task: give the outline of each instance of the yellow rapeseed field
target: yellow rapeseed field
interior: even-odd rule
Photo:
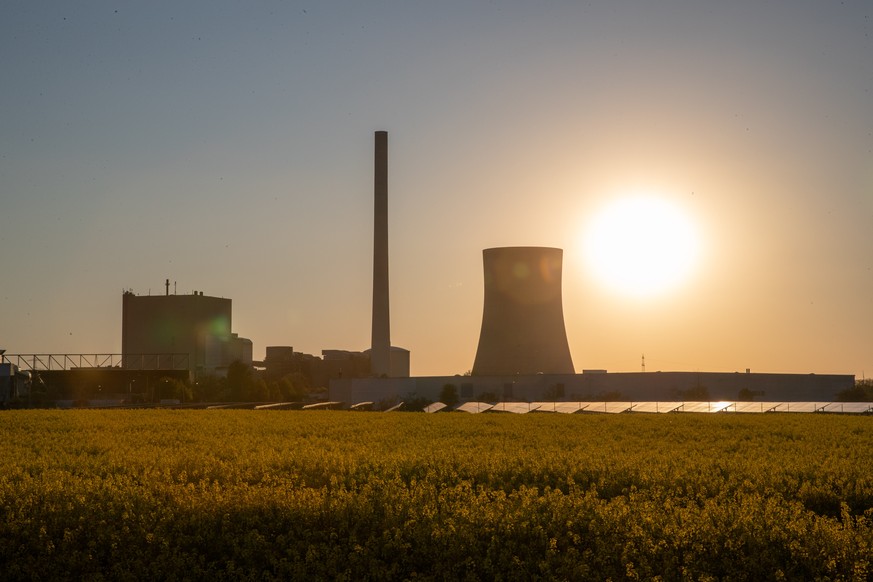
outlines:
[[[873,571],[873,418],[814,414],[796,415],[501,415],[264,411],[73,410],[69,411],[4,411],[0,421],[0,579],[213,579],[456,580],[714,579],[867,580]]]

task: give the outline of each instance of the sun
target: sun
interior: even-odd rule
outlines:
[[[645,195],[636,195],[615,200],[601,208],[590,221],[583,235],[584,253],[587,265],[599,282],[611,290],[626,296],[641,298],[660,295],[674,289],[687,279],[697,262],[700,250],[700,241],[691,219],[678,207],[663,198]]]

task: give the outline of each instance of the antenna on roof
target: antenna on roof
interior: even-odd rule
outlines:
[[[645,356],[646,355],[642,354],[641,363],[641,371],[644,372],[646,371]]]

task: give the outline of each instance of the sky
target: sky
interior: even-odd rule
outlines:
[[[0,345],[10,353],[121,353],[121,292],[161,294],[167,277],[178,294],[196,292],[233,299],[233,331],[253,341],[256,360],[273,344],[319,355],[322,349],[366,350],[370,343],[372,246],[373,131],[389,131],[389,218],[392,344],[410,349],[413,376],[466,373],[475,358],[483,307],[482,249],[505,246],[547,246],[563,248],[563,305],[567,336],[576,370],[641,371],[661,370],[873,374],[873,3],[784,1],[303,2],[125,2],[9,0],[0,6]],[[586,235],[604,208],[633,194],[654,197],[680,210],[695,231],[695,265],[666,293],[628,295],[608,286],[586,258]],[[639,270],[658,261],[639,240]]]

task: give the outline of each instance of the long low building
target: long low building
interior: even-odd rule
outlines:
[[[458,376],[391,378],[343,378],[330,381],[329,400],[350,403],[366,401],[388,403],[399,400],[424,399],[438,402],[446,391],[454,390],[460,402],[481,400],[490,402],[611,400],[616,401],[667,401],[674,400],[697,401],[735,400],[746,401],[834,401],[839,393],[855,386],[855,375],[692,372],[657,372],[607,373],[603,371],[587,371],[580,374],[548,374],[505,376]]]

